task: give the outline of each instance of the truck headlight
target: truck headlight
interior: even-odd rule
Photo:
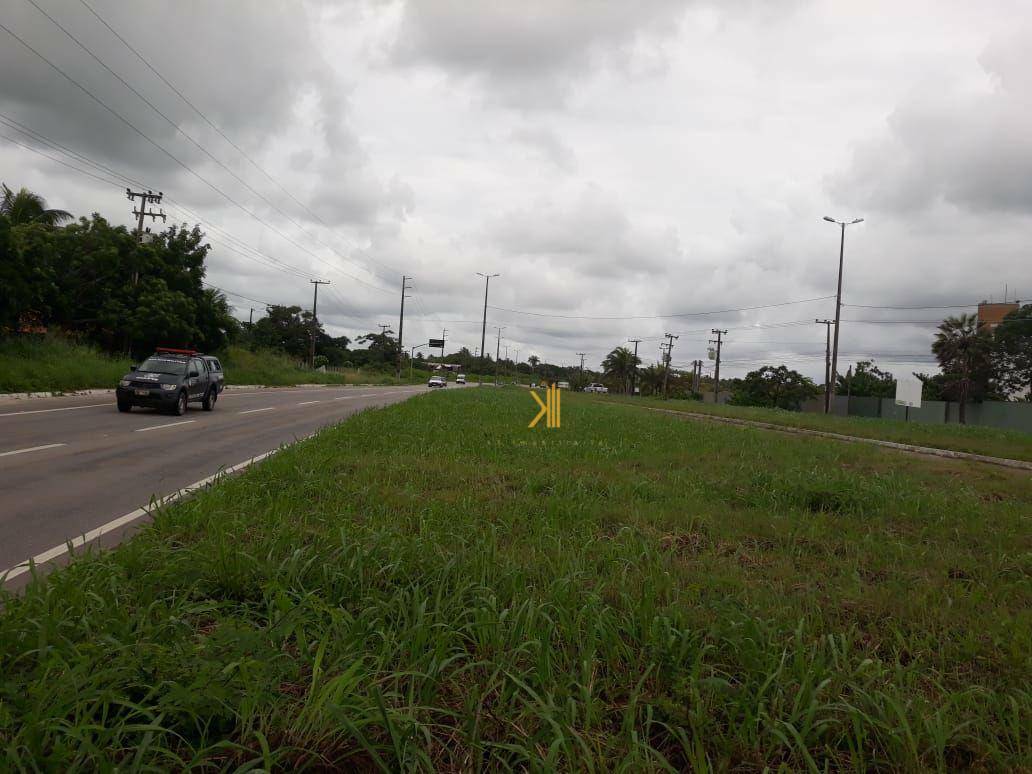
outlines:
[[[126,379],[122,379],[118,384],[122,387],[129,387],[130,385],[130,380]]]
[[[178,388],[178,384],[160,384],[161,388],[166,391],[173,391]]]

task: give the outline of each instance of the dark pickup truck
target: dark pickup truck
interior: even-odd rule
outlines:
[[[134,406],[150,407],[170,411],[178,415],[186,413],[189,402],[200,402],[204,410],[211,411],[225,385],[222,367],[218,359],[190,350],[159,348],[154,354],[121,379],[116,390],[116,398],[119,411],[128,412]]]

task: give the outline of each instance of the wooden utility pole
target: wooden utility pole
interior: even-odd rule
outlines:
[[[671,362],[673,341],[679,337],[669,333],[664,335],[668,340],[664,347],[665,365],[663,385],[664,400],[668,399],[668,380]]]
[[[719,404],[719,392],[720,388],[719,381],[719,377],[722,341],[722,335],[726,335],[727,330],[711,329],[711,333],[717,336],[716,340],[710,340],[710,343],[716,344],[715,370],[714,385],[714,405]]]
[[[315,348],[318,327],[317,319],[317,305],[318,287],[322,284],[331,284],[330,281],[310,280],[314,287],[314,291],[312,317],[311,338],[310,347],[310,367],[314,370]]]
[[[583,386],[583,374],[584,358],[587,353],[576,353],[580,356],[579,377],[578,375],[579,387]]]
[[[638,346],[642,340],[628,340],[628,343],[634,343],[634,355],[632,363],[631,382],[630,392],[631,396],[635,396],[635,392],[637,377],[637,370],[638,360],[637,356]]]
[[[398,360],[396,370],[396,376],[400,378],[401,374],[403,355],[403,326],[406,291],[411,288],[406,283],[413,278],[407,276],[403,276],[403,282],[401,294],[401,301],[399,321],[398,348]]]
[[[822,324],[826,326],[826,357],[825,380],[824,413],[826,414],[830,413],[831,397],[832,393],[831,376],[831,326],[835,324],[834,320],[823,319],[815,319],[815,324]]]

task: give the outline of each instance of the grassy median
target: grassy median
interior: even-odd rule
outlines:
[[[1032,766],[1030,476],[991,466],[926,459],[863,446],[685,421],[571,395],[564,399],[561,430],[526,429],[537,407],[523,389],[439,391],[384,410],[366,412],[159,516],[152,526],[119,549],[59,570],[3,604],[0,625],[0,769],[266,768],[472,770],[827,770],[1027,770]]]
[[[972,425],[919,423],[878,418],[846,417],[755,407],[706,404],[698,401],[678,400],[664,400],[657,398],[633,398],[615,395],[606,397],[592,396],[597,400],[711,416],[726,417],[855,436],[1020,460],[1032,461],[1032,433]]]

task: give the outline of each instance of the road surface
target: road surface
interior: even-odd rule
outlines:
[[[204,412],[197,403],[182,417],[136,408],[125,415],[117,411],[113,394],[0,402],[0,574],[43,554],[63,553],[62,545],[104,527],[103,546],[116,542],[140,518],[124,519],[114,527],[121,517],[229,467],[242,463],[367,408],[394,403],[427,391],[425,386],[393,387],[322,387],[225,390],[212,412]]]

